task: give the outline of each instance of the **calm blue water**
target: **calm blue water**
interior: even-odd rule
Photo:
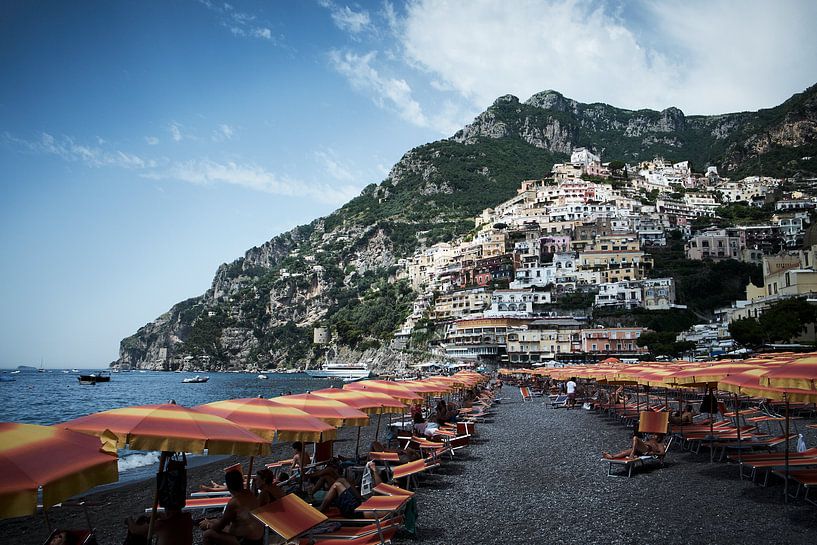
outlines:
[[[259,380],[256,373],[197,373],[137,372],[111,373],[111,382],[94,385],[80,385],[77,378],[79,373],[51,369],[44,373],[25,371],[11,376],[9,369],[0,371],[3,377],[14,377],[14,382],[0,382],[0,421],[8,421],[47,425],[57,423],[100,411],[136,405],[165,403],[172,399],[186,407],[220,400],[260,396],[270,398],[291,392],[295,394],[334,386],[341,387],[342,381],[334,379],[314,379],[305,374],[286,374],[266,373],[269,380]],[[119,455],[120,484],[152,477],[158,464],[158,453],[121,450]],[[207,383],[183,384],[182,378],[192,377],[197,374],[211,377]],[[191,467],[223,457],[191,457]],[[94,370],[79,370],[87,374]],[[98,488],[109,488],[115,484]]]
[[[43,373],[23,371],[11,376],[8,370],[3,370],[2,375],[15,377],[14,382],[0,382],[0,420],[47,425],[57,423],[100,411],[136,405],[165,403],[172,399],[179,404],[187,407],[219,400],[261,396],[267,398],[279,396],[291,391],[295,394],[344,384],[339,380],[327,379],[314,379],[305,374],[283,374],[267,373],[268,380],[259,380],[256,373],[199,373],[137,372],[111,373],[111,382],[94,385],[79,385],[76,373],[53,369]],[[182,384],[181,379],[197,375],[211,377],[207,383]],[[92,370],[79,370],[89,374]]]

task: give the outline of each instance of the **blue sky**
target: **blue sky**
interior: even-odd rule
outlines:
[[[451,134],[499,96],[510,92],[524,98],[535,92],[553,88],[581,101],[602,101],[629,108],[678,106],[688,113],[716,113],[772,106],[817,81],[817,39],[808,24],[817,19],[817,2],[685,2],[682,7],[653,1],[611,2],[528,0],[506,3],[483,0],[348,3],[325,0],[290,2],[229,2],[182,0],[155,2],[28,2],[20,0],[0,4],[0,252],[4,256],[0,277],[0,367],[44,361],[51,366],[101,366],[116,358],[119,340],[167,310],[174,302],[205,292],[218,265],[286,230],[332,211],[372,182],[380,182],[405,150]]]

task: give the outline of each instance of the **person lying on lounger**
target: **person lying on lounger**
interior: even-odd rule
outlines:
[[[272,502],[286,495],[288,493],[279,485],[290,477],[285,473],[275,475],[270,469],[263,469],[256,472],[257,480],[259,505],[262,506]]]
[[[354,518],[358,515],[355,509],[361,505],[362,501],[358,493],[349,482],[342,478],[338,478],[328,489],[319,508],[320,512],[324,512],[331,506],[337,507],[344,518]]]
[[[73,535],[66,531],[62,530],[57,532],[48,542],[48,545],[75,545],[76,541]]]
[[[663,444],[664,434],[655,434],[652,438],[644,440],[637,435],[633,435],[631,448],[612,454],[605,452],[601,453],[605,459],[619,459],[650,455],[661,456],[666,452]]]

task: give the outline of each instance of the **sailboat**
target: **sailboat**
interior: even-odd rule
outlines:
[[[41,359],[41,363],[40,367],[37,371],[39,372],[37,373],[45,373],[46,371],[44,367],[44,361],[42,357]]]

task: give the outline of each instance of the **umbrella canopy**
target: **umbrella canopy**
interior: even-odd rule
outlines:
[[[753,397],[774,400],[782,400],[786,399],[791,402],[817,403],[817,390],[767,386],[763,384],[767,374],[772,372],[768,369],[758,368],[731,375],[718,382],[718,389]]]
[[[396,382],[375,380],[368,380],[345,384],[343,389],[356,390],[363,390],[377,392],[386,394],[402,402],[406,403],[421,402],[423,397],[415,393]]]
[[[0,424],[0,480],[0,518],[30,515],[36,512],[38,487],[42,487],[43,507],[49,507],[97,485],[113,482],[118,479],[117,460],[115,452],[105,452],[99,438],[54,427],[4,422]]]
[[[697,386],[714,386],[720,381],[731,375],[752,369],[757,369],[761,365],[758,363],[744,362],[727,362],[705,367],[699,367],[684,369],[673,373],[672,378],[678,385],[690,387]]]
[[[173,404],[161,404],[129,407],[100,412],[59,424],[59,427],[99,436],[108,430],[116,436],[117,446],[123,449],[126,445],[135,450],[144,450],[186,452],[201,452],[207,449],[210,454],[258,455],[269,453],[269,445],[267,441],[230,421],[215,415]]]
[[[213,402],[195,407],[198,411],[223,418],[270,441],[276,437],[281,441],[301,441],[318,442],[336,439],[336,427],[298,409],[273,402],[267,399],[257,398],[242,398],[238,399]]]
[[[340,401],[361,411],[368,414],[404,413],[406,405],[400,401],[386,394],[364,390],[352,390],[333,388],[328,388],[311,392],[313,395]]]
[[[327,398],[309,393],[294,395],[288,395],[270,399],[271,402],[284,406],[296,408],[329,424],[337,427],[344,426],[364,426],[369,424],[369,418],[367,414],[341,401]]]
[[[442,395],[452,390],[450,385],[431,380],[410,380],[408,381],[400,381],[399,384],[418,394],[426,397],[431,396]]]
[[[785,363],[772,370],[763,377],[762,381],[766,386],[781,388],[789,388],[807,390],[817,390],[817,355],[812,354],[792,360],[783,360]]]

